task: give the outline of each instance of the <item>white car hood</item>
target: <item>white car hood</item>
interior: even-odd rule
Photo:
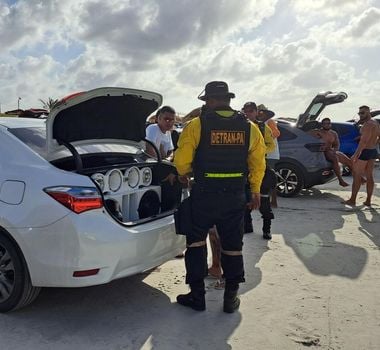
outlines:
[[[109,140],[130,141],[139,142],[145,138],[146,118],[162,104],[162,96],[158,93],[134,89],[111,87],[104,87],[77,94],[71,98],[63,99],[61,103],[51,111],[46,121],[47,133],[47,151],[48,157],[58,151],[62,146],[62,144],[89,144],[95,140]]]

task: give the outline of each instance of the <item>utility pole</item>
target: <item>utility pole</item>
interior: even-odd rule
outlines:
[[[21,97],[18,97],[17,107],[18,106],[17,108],[20,109],[20,103]]]

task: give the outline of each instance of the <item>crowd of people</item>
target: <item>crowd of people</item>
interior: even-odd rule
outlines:
[[[183,118],[184,127],[180,136],[173,128],[176,118],[176,111],[171,106],[164,106],[157,112],[146,131],[147,153],[174,162],[177,172],[164,179],[172,184],[177,181],[190,191],[190,196],[184,200],[178,209],[176,220],[181,221],[181,216],[186,222],[175,223],[186,235],[185,265],[186,269],[186,282],[190,287],[190,293],[177,296],[177,303],[201,312],[206,308],[204,279],[208,274],[224,281],[224,295],[223,310],[230,314],[239,308],[240,301],[238,295],[239,284],[245,281],[242,249],[244,233],[253,232],[251,211],[258,209],[263,219],[262,232],[264,239],[271,240],[271,222],[274,218],[273,207],[277,207],[275,166],[280,157],[280,151],[277,139],[281,134],[273,117],[276,114],[264,106],[251,101],[246,102],[240,111],[233,110],[230,106],[230,100],[236,96],[230,92],[227,83],[220,81],[213,81],[208,83],[198,97],[205,104],[193,110]],[[315,136],[322,139],[325,144],[325,157],[330,162],[341,186],[346,187],[350,185],[342,178],[339,162],[351,167],[353,175],[352,195],[344,204],[355,205],[358,192],[362,183],[366,184],[367,198],[364,204],[370,207],[374,186],[373,173],[380,133],[380,125],[371,119],[369,106],[361,106],[358,113],[362,124],[361,135],[357,150],[351,159],[339,152],[339,139],[337,133],[331,129],[331,120],[325,117],[321,123],[321,128],[310,132]],[[211,245],[212,265],[208,269],[207,262],[207,236]]]

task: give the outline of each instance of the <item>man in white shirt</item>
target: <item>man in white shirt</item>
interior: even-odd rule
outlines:
[[[146,130],[146,139],[152,142],[156,146],[159,151],[162,158],[171,158],[174,148],[171,136],[171,131],[173,128],[175,120],[175,111],[172,107],[168,106],[163,106],[160,110],[157,119],[157,123],[149,125]],[[146,152],[155,158],[157,155],[151,144],[147,143]]]

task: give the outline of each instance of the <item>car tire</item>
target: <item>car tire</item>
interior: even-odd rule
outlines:
[[[282,197],[294,197],[303,189],[304,185],[304,177],[302,171],[298,166],[288,163],[280,163],[276,165],[277,184],[276,188],[277,194]]]
[[[15,243],[0,231],[0,312],[6,312],[18,309],[23,307],[35,300],[39,293],[41,288],[32,286],[28,270],[21,254]]]

